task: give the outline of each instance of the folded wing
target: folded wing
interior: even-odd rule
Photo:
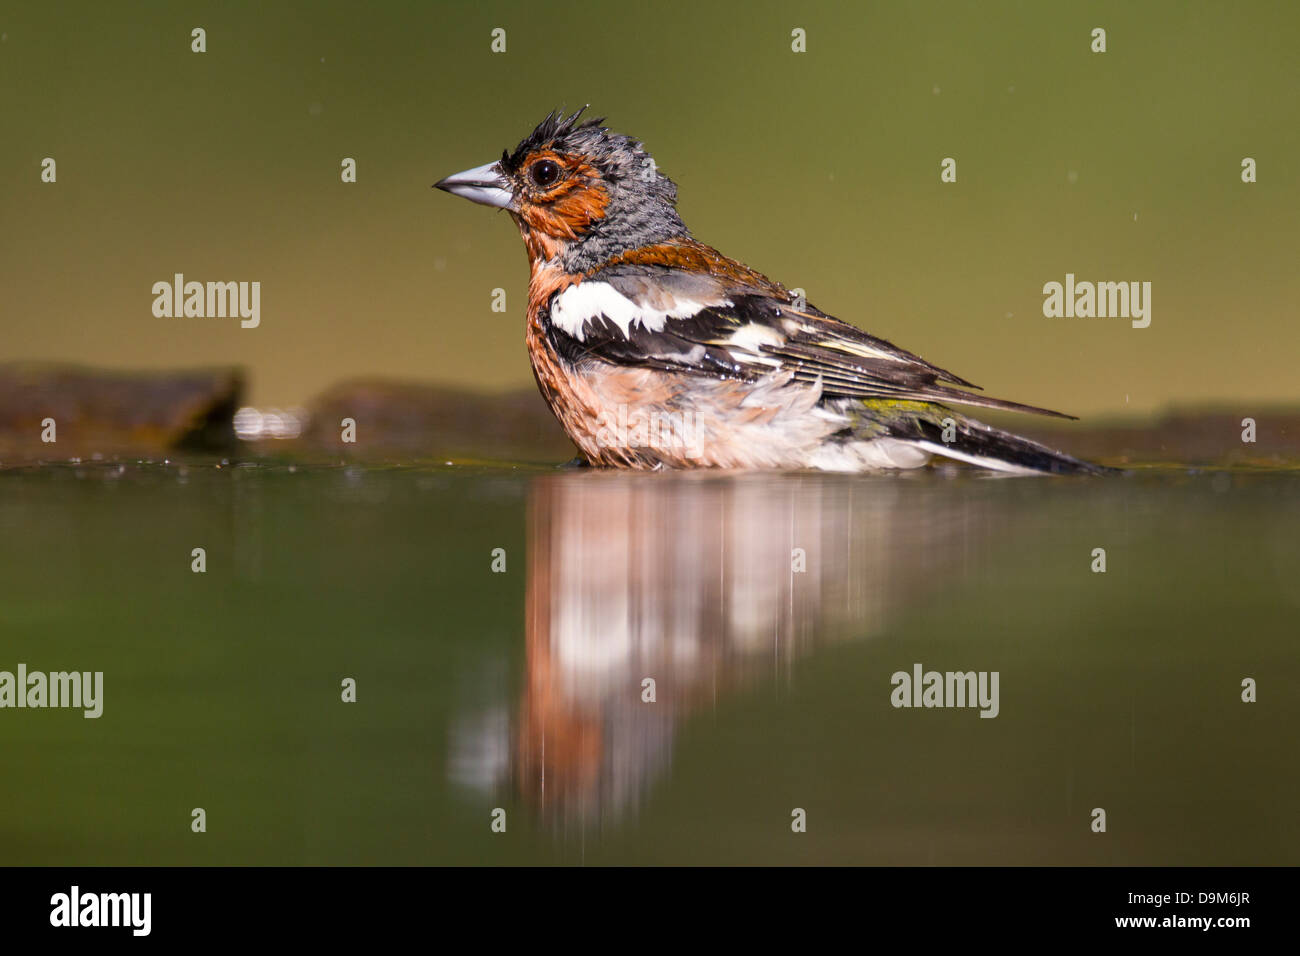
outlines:
[[[636,263],[609,267],[556,295],[550,304],[554,346],[573,361],[596,359],[615,363],[752,381],[775,372],[788,372],[796,382],[820,383],[824,397],[952,403],[1069,418],[1059,412],[993,398],[969,390],[979,387],[904,350],[796,300],[787,290],[757,274],[719,276],[651,264]]]

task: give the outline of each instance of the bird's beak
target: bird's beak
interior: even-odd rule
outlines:
[[[434,187],[467,199],[473,202],[505,209],[510,208],[514,198],[509,183],[500,170],[499,163],[494,162],[449,176],[434,184]]]

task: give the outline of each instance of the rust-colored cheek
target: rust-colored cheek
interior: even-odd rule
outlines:
[[[603,186],[593,183],[573,190],[550,205],[550,212],[553,218],[563,228],[565,236],[576,237],[586,232],[593,222],[603,218],[610,201],[609,195]]]
[[[551,193],[535,202],[523,201],[517,217],[525,234],[525,242],[533,246],[544,247],[552,244],[538,239],[545,237],[565,241],[577,239],[587,231],[593,223],[603,218],[610,203],[610,197],[594,168],[583,165]]]

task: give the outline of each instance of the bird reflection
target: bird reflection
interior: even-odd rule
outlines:
[[[700,707],[712,707],[738,687],[783,677],[797,660],[826,644],[878,634],[902,607],[937,590],[936,574],[961,564],[973,536],[982,534],[980,499],[935,476],[878,479],[800,474],[645,474],[577,472],[539,477],[530,491],[526,612],[526,679],[511,725],[509,776],[518,793],[550,823],[605,822],[632,815],[670,766],[675,728]]]

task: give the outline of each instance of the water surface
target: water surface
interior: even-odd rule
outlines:
[[[873,478],[811,475],[633,475],[528,467],[303,465],[193,461],[31,467],[0,472],[0,669],[104,671],[104,716],[92,721],[71,710],[0,709],[0,864],[556,863],[1197,864],[1297,863],[1300,562],[1300,474],[1152,469],[1115,480],[1004,479],[939,473]],[[982,719],[978,708],[894,708],[891,675],[923,670],[999,672],[998,716]],[[1257,681],[1258,703],[1242,703],[1242,679]],[[194,807],[207,811],[207,832],[190,832]],[[1093,808],[1106,809],[1106,833],[1091,832]],[[342,679],[356,680],[357,702],[341,701]],[[206,573],[190,570],[195,547],[206,549]],[[807,833],[791,832],[794,809],[806,811]],[[491,831],[494,809],[505,811],[506,833]]]

